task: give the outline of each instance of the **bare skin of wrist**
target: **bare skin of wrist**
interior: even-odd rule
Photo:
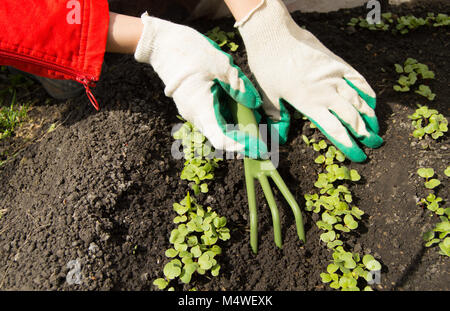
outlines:
[[[134,54],[143,30],[143,25],[140,18],[119,14],[118,13],[110,12],[110,16],[106,48],[106,52],[126,54]],[[263,1],[261,0],[224,0],[236,20],[239,21],[245,17]]]
[[[224,0],[224,1],[230,10],[236,21],[240,21],[241,20],[245,17],[255,8],[260,4],[261,4],[262,0]]]
[[[128,54],[134,54],[143,30],[143,25],[140,18],[110,12],[110,17],[107,40],[106,49],[107,52],[115,53]]]

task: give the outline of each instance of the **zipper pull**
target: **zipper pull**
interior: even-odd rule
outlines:
[[[89,99],[91,103],[98,112],[99,110],[99,105],[97,101],[90,88],[91,86],[95,86],[95,83],[83,77],[81,78],[77,77],[77,81],[81,83],[82,83],[86,90],[86,94]]]

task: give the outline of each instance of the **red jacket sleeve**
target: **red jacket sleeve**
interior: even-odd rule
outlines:
[[[109,21],[109,12],[107,0],[2,0],[0,11],[0,65],[10,65],[21,70],[49,78],[77,80],[85,85],[88,91],[90,86],[99,79],[105,51]]]

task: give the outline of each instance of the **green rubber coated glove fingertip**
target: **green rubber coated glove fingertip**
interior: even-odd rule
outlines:
[[[353,162],[361,163],[366,161],[367,160],[367,156],[362,150],[358,148],[359,149],[358,151],[354,150],[353,150],[349,152],[345,152],[341,150],[346,156],[347,158]]]
[[[384,142],[382,138],[378,135],[374,133],[371,133],[371,135],[360,140],[364,145],[370,148],[379,148],[383,143]]]

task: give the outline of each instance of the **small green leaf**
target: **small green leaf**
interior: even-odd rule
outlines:
[[[208,253],[205,253],[201,255],[198,260],[198,263],[201,269],[206,270],[210,270],[213,265],[212,261]]]
[[[218,234],[220,239],[224,241],[229,240],[231,237],[230,232],[228,228],[222,228],[218,230]]]
[[[333,281],[330,285],[330,287],[335,289],[339,289],[340,287],[339,281]]]
[[[430,178],[434,176],[435,172],[433,168],[419,168],[417,171],[418,175],[424,178]]]
[[[450,166],[446,167],[446,168],[444,172],[444,174],[448,177],[450,177]]]
[[[192,247],[190,251],[193,255],[196,258],[200,257],[202,254],[202,252],[199,245],[195,245],[197,246]]]
[[[321,273],[320,275],[323,283],[328,283],[332,281],[332,280],[331,276],[327,273]]]
[[[350,214],[348,214],[344,216],[344,222],[347,227],[352,230],[356,229],[358,226],[358,224],[353,218]]]
[[[450,222],[448,219],[446,220],[436,224],[435,229],[434,227],[433,231],[438,232],[450,232]]]
[[[425,243],[425,247],[430,247],[434,244],[436,244],[440,242],[441,240],[437,238],[433,238],[430,240],[426,242],[428,243]]]
[[[165,279],[161,278],[157,278],[159,279],[154,280],[153,285],[154,285],[158,287],[158,289],[162,290],[166,288],[169,283],[169,281],[168,283]]]
[[[353,277],[349,275],[350,276],[345,276],[341,277],[339,281],[339,285],[344,289],[357,289],[357,280],[353,278]]]
[[[186,265],[182,268],[182,272],[180,276],[180,280],[184,283],[186,284],[190,283],[192,276],[192,275],[197,269],[199,265],[197,264],[199,263],[192,262],[191,263],[185,264]]]
[[[216,228],[220,228],[225,227],[227,222],[226,217],[218,217],[213,220],[214,225]]]
[[[350,177],[352,181],[358,181],[362,178],[361,177],[357,171],[353,169],[351,170],[350,171]]]
[[[188,236],[187,239],[187,243],[189,247],[192,247],[197,245],[198,244],[198,240],[197,236],[193,235],[192,236]]]
[[[172,230],[170,235],[169,242],[173,244],[182,243],[184,241],[185,235],[184,235],[181,233],[180,233],[179,229],[176,229]]]
[[[418,128],[420,129],[416,129],[413,131],[413,135],[415,138],[419,138],[419,139],[423,137],[425,134],[425,130],[422,128]]]
[[[221,247],[217,245],[213,245],[210,250],[210,252],[211,250],[214,254],[219,255],[223,252],[222,251]]]
[[[306,145],[309,146],[310,145],[310,141],[306,135],[302,135],[302,138]]]
[[[395,69],[397,73],[402,73],[404,72],[403,67],[399,64],[395,64]]]
[[[173,210],[174,208],[175,212],[177,212],[180,216],[185,214],[189,209],[187,206],[182,205],[178,203],[174,203],[173,205]]]
[[[320,140],[318,144],[320,148],[321,149],[326,149],[327,147],[327,142],[326,144],[325,140],[321,140],[321,142]]]
[[[181,274],[181,266],[182,266],[181,262],[177,259],[175,259],[166,264],[163,270],[163,272],[167,279],[171,280],[177,277]]]
[[[337,221],[336,217],[329,214],[330,213],[324,212],[322,215],[322,220],[326,223],[332,225],[336,223]]]
[[[217,264],[211,268],[211,272],[212,276],[218,276],[219,274],[220,268],[221,268],[219,264]]]
[[[188,247],[186,243],[175,243],[174,246],[175,250],[179,251],[179,252],[187,250],[187,246]]]
[[[228,45],[229,48],[231,52],[233,52],[237,51],[237,50],[239,47],[239,45],[238,45],[233,42],[229,42]]]
[[[350,232],[350,229],[346,227],[345,227],[341,224],[337,224],[333,227],[337,230],[339,230],[345,232]]]
[[[439,186],[442,183],[437,179],[432,179],[426,182],[425,183],[425,187],[428,189],[433,189]]]
[[[343,242],[341,240],[337,240],[337,239],[335,240],[327,243],[327,247],[331,249],[334,249],[335,247],[343,245]]]
[[[365,255],[362,260],[364,265],[368,270],[373,271],[377,271],[381,270],[381,264],[376,260],[375,260],[373,256],[369,255]]]
[[[182,215],[184,216],[176,216],[174,219],[174,223],[176,224],[181,223],[186,221],[187,219],[186,215]]]
[[[324,155],[321,155],[317,157],[314,161],[316,163],[321,164],[325,162],[325,160],[326,160]]]
[[[336,151],[336,159],[340,162],[344,162],[346,158],[344,154],[340,151]]]
[[[200,190],[202,193],[206,193],[210,190],[208,190],[208,185],[205,183],[204,183],[200,185]]]
[[[331,242],[336,239],[336,233],[333,231],[329,231],[325,233],[322,233],[320,236],[320,238],[321,240],[326,243]]]
[[[446,237],[440,244],[439,242],[440,254],[450,257],[450,237]]]
[[[173,258],[177,256],[179,252],[176,250],[172,248],[171,248],[167,250],[166,249],[165,256],[169,258]]]
[[[354,259],[353,260],[353,256],[350,252],[346,252],[341,255],[341,260],[345,261],[344,262],[344,267],[348,269],[353,269],[356,267],[356,263]]]
[[[331,274],[335,272],[339,269],[339,266],[333,263],[332,263],[328,265],[327,268],[327,272]]]

